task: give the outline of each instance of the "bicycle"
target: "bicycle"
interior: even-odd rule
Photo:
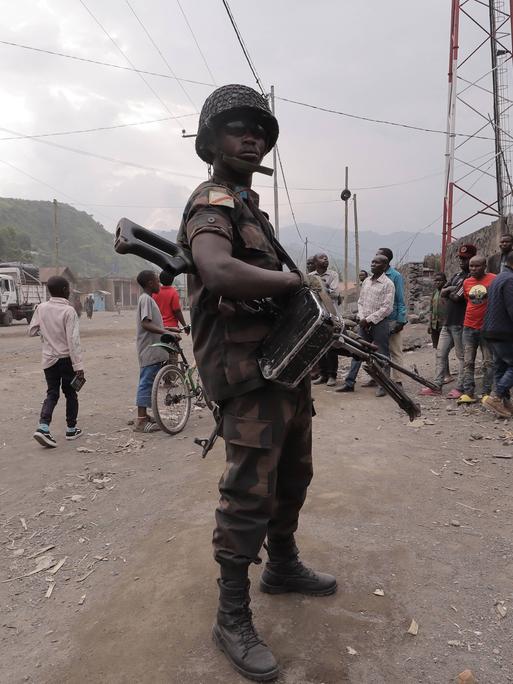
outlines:
[[[189,418],[193,399],[198,407],[206,407],[213,411],[213,405],[206,395],[201,383],[196,365],[190,366],[180,344],[179,338],[169,332],[161,336],[160,342],[153,345],[165,349],[170,355],[169,360],[165,362],[157,374],[153,383],[151,397],[153,414],[157,423],[161,429],[169,434],[176,434],[182,431],[185,427]]]

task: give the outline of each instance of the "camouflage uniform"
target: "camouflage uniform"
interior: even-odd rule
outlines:
[[[290,547],[312,473],[311,444],[311,417],[312,409],[309,379],[294,390],[287,390],[264,380],[257,364],[257,350],[272,326],[273,320],[264,314],[251,315],[237,307],[220,306],[218,297],[208,291],[197,274],[189,277],[193,347],[201,378],[209,397],[220,405],[223,418],[222,434],[226,443],[226,469],[220,481],[221,500],[216,512],[217,526],[214,533],[214,554],[226,576],[242,574],[256,559],[266,535],[271,542]],[[217,184],[214,179],[200,185],[193,193],[185,208],[177,242],[189,249],[195,237],[202,233],[214,233],[231,241],[233,257],[252,265],[271,270],[281,270],[282,266],[271,241],[272,228],[264,214],[258,208],[258,195],[249,189]]]

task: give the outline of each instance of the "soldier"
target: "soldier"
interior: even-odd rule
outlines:
[[[178,239],[182,246],[191,250],[197,274],[190,276],[191,316],[194,353],[208,396],[220,406],[226,451],[226,468],[220,482],[220,502],[216,512],[216,526],[213,537],[214,555],[220,566],[220,600],[212,638],[239,673],[258,682],[277,678],[279,672],[276,660],[253,626],[249,593],[248,566],[260,562],[258,555],[266,536],[269,559],[262,574],[260,590],[272,594],[295,592],[311,595],[328,595],[336,592],[337,584],[334,576],[314,572],[300,562],[294,536],[312,473],[310,380],[305,380],[292,391],[265,381],[258,368],[257,349],[271,328],[272,320],[266,313],[252,314],[243,301],[266,298],[286,298],[305,283],[300,272],[284,272],[268,218],[258,207],[259,197],[251,188],[253,172],[261,169],[262,158],[274,147],[280,129],[264,97],[244,85],[226,85],[213,92],[204,103],[200,117],[195,152],[214,169],[212,178],[195,189],[186,205]]]

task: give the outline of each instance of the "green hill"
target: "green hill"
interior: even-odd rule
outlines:
[[[108,232],[92,216],[69,205],[58,203],[59,244],[59,264],[68,266],[77,276],[84,277],[101,276],[111,274],[132,276],[146,266],[146,262],[134,256],[124,256],[116,254],[113,247],[113,234]],[[39,266],[53,266],[55,262],[54,209],[52,202],[4,198],[0,198],[0,261],[20,260],[29,261]]]

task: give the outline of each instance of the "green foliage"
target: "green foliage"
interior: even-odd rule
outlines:
[[[16,229],[9,225],[9,226],[0,227],[0,261],[24,261],[30,258],[31,244],[30,237],[23,233],[18,232]]]
[[[118,255],[113,249],[114,235],[103,228],[92,216],[69,205],[58,203],[59,245],[59,263],[69,267],[78,277],[89,277],[113,274],[125,276],[133,276],[148,265],[139,257]],[[53,266],[55,262],[54,208],[53,202],[0,198],[0,260],[14,260],[29,261],[39,266]]]

